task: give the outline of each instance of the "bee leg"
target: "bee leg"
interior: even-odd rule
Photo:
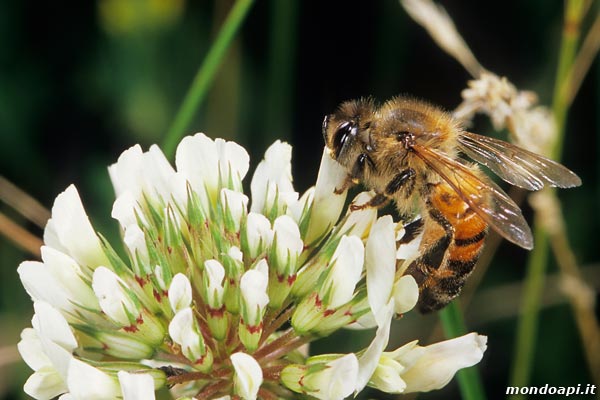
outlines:
[[[413,276],[419,287],[420,291],[418,305],[420,313],[426,313],[437,310],[445,306],[455,296],[441,296],[434,288],[430,288],[427,282],[429,278],[438,274],[439,270],[443,263],[448,249],[454,238],[454,228],[441,212],[430,206],[428,201],[428,213],[432,221],[441,226],[445,233],[428,248],[424,249],[424,253],[412,263],[410,264],[405,273]]]
[[[381,208],[385,206],[391,199],[387,195],[380,193],[376,193],[374,197],[373,197],[367,202],[363,204],[358,205],[353,203],[350,206],[350,211],[354,211],[367,208]]]
[[[399,245],[408,243],[415,239],[421,232],[423,229],[424,221],[420,218],[419,218],[405,225],[404,226],[405,234],[396,242],[398,246]]]
[[[348,175],[347,175],[341,187],[337,187],[334,189],[334,193],[338,195],[342,194],[344,192],[356,184],[358,183],[354,180],[350,174]]]
[[[416,173],[413,168],[407,168],[396,175],[387,185],[385,191],[385,195],[391,196],[397,193],[400,189],[405,188],[405,194],[407,198],[410,195],[414,189]]]
[[[358,205],[352,204],[350,207],[352,211],[369,207],[380,208],[384,207],[401,188],[406,187],[407,198],[412,192],[416,174],[413,168],[409,168],[397,174],[388,184],[385,189],[384,193],[378,193],[365,204]]]
[[[354,185],[359,183],[362,178],[367,164],[373,168],[374,168],[374,164],[371,158],[366,153],[361,153],[358,157],[352,168],[351,172],[347,176],[341,188],[335,188],[334,193],[337,194],[341,194],[348,189]]]

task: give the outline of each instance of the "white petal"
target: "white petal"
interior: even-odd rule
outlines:
[[[351,324],[344,327],[345,329],[358,330],[370,329],[376,327],[377,327],[377,323],[372,313],[368,312],[362,316],[355,322]]]
[[[182,273],[179,273],[174,276],[168,291],[168,296],[170,304],[172,309],[175,313],[180,310],[190,306],[192,301],[192,291],[191,284],[188,278]]]
[[[188,307],[180,311],[174,316],[169,325],[169,334],[174,342],[180,345],[182,349],[182,353],[191,361],[196,361],[202,357],[203,343],[202,339],[199,334],[197,325],[195,323],[194,317],[192,309]]]
[[[405,368],[396,361],[384,355],[382,356],[374,374],[370,380],[371,385],[379,390],[388,393],[403,393],[406,388],[406,384],[402,378],[401,373]]]
[[[61,252],[44,245],[41,249],[42,257],[45,266],[60,283],[60,285],[67,295],[69,301],[87,308],[98,311],[99,307],[96,298],[88,282],[84,280],[84,274],[81,268],[72,258]]]
[[[187,331],[193,329],[193,314],[192,309],[188,307],[182,310],[181,310],[174,316],[169,325],[169,334],[175,343],[182,345],[185,340],[185,335]]]
[[[164,201],[168,201],[172,195],[175,172],[173,168],[157,145],[151,146],[149,151],[143,152],[139,145],[135,145],[121,154],[117,162],[109,167],[109,172],[115,191],[117,198],[128,192],[138,201],[142,199],[142,192],[151,197],[160,196]]]
[[[241,182],[249,170],[249,156],[246,150],[241,146],[234,142],[217,138],[215,141],[216,146],[219,157],[219,168],[222,179],[227,180],[230,173]],[[242,189],[238,187],[237,190]]]
[[[364,246],[361,240],[355,236],[343,236],[332,257],[330,270],[327,278],[320,292],[323,298],[328,291],[332,294],[327,303],[327,307],[331,309],[337,308],[351,300],[356,286],[361,277],[364,261]]]
[[[240,247],[235,246],[231,246],[233,247],[230,247],[227,254],[234,260],[236,260],[240,262],[243,262],[243,254],[239,248]]]
[[[292,182],[291,165],[291,155],[292,149],[290,145],[278,140],[269,147],[265,153],[264,159],[260,162],[256,169],[251,182],[251,190],[252,200],[251,211],[259,213],[262,213],[265,208],[268,210],[273,206],[277,195],[278,199],[278,205],[286,206],[298,200],[298,193],[294,190]]]
[[[156,145],[151,145],[149,151],[145,153],[144,166],[146,190],[150,191],[150,187],[154,189],[156,194],[160,195],[164,201],[169,201],[171,196],[178,200],[182,200],[186,197],[185,186],[175,184],[180,183],[177,178],[175,171],[160,148]],[[180,191],[175,191],[176,187]],[[151,192],[148,194],[155,194]]]
[[[155,400],[154,383],[153,377],[149,374],[145,373],[129,373],[125,371],[119,371],[118,376],[123,395],[123,400]]]
[[[193,136],[185,137],[180,143],[176,152],[176,164],[178,172],[191,184],[192,188],[202,196],[206,189],[213,200],[219,185],[219,176],[226,184],[230,173],[234,181],[234,186],[229,189],[241,190],[241,181],[247,172],[249,165],[249,157],[244,148],[233,142],[226,142],[221,139],[212,140],[201,132]],[[208,200],[202,199],[203,203]]]
[[[78,345],[75,337],[63,315],[49,304],[44,302],[36,302],[34,305],[35,314],[32,321],[32,325],[37,332],[39,336],[50,340],[59,345],[67,351],[72,352]]]
[[[70,363],[73,358],[72,353],[53,341],[47,338],[40,336],[39,338],[43,353],[47,356],[50,361],[51,367],[52,369],[56,370],[59,375],[66,381],[67,377],[67,374]]]
[[[323,385],[320,386],[318,392],[311,392],[311,395],[322,400],[342,400],[351,394],[354,390],[355,385],[353,383],[357,381],[359,366],[359,362],[354,354],[351,353],[326,364],[328,368],[322,371],[323,377]]]
[[[241,276],[240,285],[241,297],[246,304],[249,315],[247,323],[253,324],[258,319],[262,318],[262,315],[255,314],[258,312],[260,313],[269,302],[269,298],[267,294],[268,276],[268,265],[264,259],[259,262],[255,268],[247,271]]]
[[[42,345],[35,330],[31,328],[25,328],[21,334],[21,339],[17,345],[18,350],[22,358],[31,369],[35,371],[52,365],[51,362],[44,352]]]
[[[313,204],[315,191],[315,187],[313,186],[308,189],[300,198],[298,201],[288,204],[287,214],[291,216],[297,224],[299,224],[303,215],[304,211],[309,209],[309,207]]]
[[[165,278],[169,279],[168,278],[165,274],[167,272],[162,266],[158,265],[156,265],[154,269],[154,276],[156,280],[157,287],[162,291],[167,290],[168,292],[168,289]],[[169,268],[171,267],[166,267]]]
[[[223,294],[224,287],[223,286],[223,282],[225,275],[225,271],[223,266],[216,260],[207,260],[204,264],[206,273],[207,273],[209,283],[209,287],[208,291],[212,294],[212,293],[216,292],[218,297],[221,298]]]
[[[250,257],[254,258],[258,256],[258,252],[271,244],[273,236],[273,232],[270,221],[262,214],[251,212],[249,212],[246,221],[246,236],[250,253]]]
[[[299,228],[295,221],[289,215],[281,215],[274,222],[273,231],[276,238],[276,251],[278,263],[285,264],[291,263],[294,271],[287,271],[291,273],[295,271],[295,267],[296,261],[304,247]]]
[[[349,208],[343,224],[341,225],[340,230],[341,234],[352,235],[364,238],[369,231],[369,230],[377,220],[377,209],[373,207],[366,207],[354,211]],[[352,200],[351,204],[361,205],[368,202],[374,195],[372,192],[361,192]]]
[[[407,365],[407,370],[402,373],[402,378],[407,384],[406,393],[419,391],[423,392],[441,388],[450,381],[458,370],[475,365],[481,360],[486,349],[487,337],[471,333],[461,337],[441,342],[425,347],[417,347],[409,352],[415,352],[419,356],[412,365]],[[400,362],[406,365],[402,360],[411,360],[414,356],[409,353],[401,356]]]
[[[253,357],[244,353],[239,352],[231,355],[230,358],[235,371],[234,382],[235,392],[245,400],[253,400],[257,398],[258,391],[263,381],[263,375],[261,367]]]
[[[306,244],[311,244],[322,237],[338,220],[346,200],[347,190],[340,194],[336,194],[335,190],[342,187],[348,174],[347,170],[330,157],[329,150],[325,147],[323,152],[315,189],[314,200],[307,234],[305,240]]]
[[[81,266],[95,267],[99,265],[108,264],[108,260],[104,254],[100,241],[93,228],[83,207],[79,195],[75,186],[70,185],[65,191],[58,195],[52,208],[52,217],[47,226],[44,235],[44,239],[45,243],[57,249],[65,252],[75,259]]]
[[[67,391],[68,389],[66,384],[63,379],[57,371],[51,368],[44,368],[31,375],[26,382],[23,388],[25,393],[38,400],[50,400]]]
[[[84,274],[78,264],[69,256],[53,248],[46,246],[42,246],[41,250],[44,263],[29,261],[23,262],[17,270],[23,285],[34,301],[44,301],[59,309],[69,312],[74,312],[77,304],[92,309],[98,309],[98,304],[93,292],[87,283],[82,278]]]
[[[124,236],[123,240],[129,251],[129,253],[135,258],[137,254],[143,262],[148,262],[149,260],[148,248],[146,243],[146,239],[143,231],[136,223],[124,227]]]
[[[108,167],[109,174],[117,197],[126,191],[130,191],[134,192],[134,189],[140,185],[137,177],[142,174],[142,158],[143,152],[140,145],[137,144],[122,152],[118,159],[117,163],[113,164]]]
[[[225,188],[222,188],[220,195],[220,201],[225,211],[233,220],[235,224],[235,230],[238,231],[240,226],[240,222],[244,214],[248,213],[247,212],[248,197],[242,193]]]
[[[407,260],[406,267],[413,260],[417,258],[420,254],[419,250],[423,236],[423,229],[416,238],[411,241],[407,243],[401,244],[398,248],[396,256],[397,260]],[[401,230],[402,236],[396,238],[399,240],[405,234],[405,230]]]
[[[69,302],[68,294],[62,288],[60,283],[50,271],[43,263],[34,261],[24,261],[19,266],[17,270],[23,286],[33,301],[42,301],[50,303],[53,306],[65,310],[72,310],[74,305]]]
[[[413,308],[417,304],[419,293],[418,285],[415,280],[411,275],[404,275],[394,283],[393,295],[395,306],[395,314],[402,314],[407,312]]]
[[[182,139],[177,148],[176,153],[176,163],[177,171],[189,182],[191,186],[200,196],[204,207],[208,206],[208,199],[202,197],[206,188],[210,191],[215,191],[218,185],[218,155],[214,141],[209,138],[205,135],[200,133],[193,136],[189,136]]]
[[[356,384],[355,393],[362,391],[369,381],[378,366],[380,358],[388,343],[393,312],[393,305],[391,301],[390,303],[380,310],[380,317],[379,319],[381,324],[378,328],[375,337],[369,346],[359,358],[359,370]]]
[[[116,378],[112,378],[107,374],[92,366],[74,358],[70,363],[67,382],[69,390],[76,399],[99,400],[113,399],[121,396],[121,391]]]
[[[144,223],[144,214],[141,210],[138,201],[132,192],[126,191],[118,196],[115,200],[111,212],[111,217],[117,220],[124,229],[130,226],[137,225],[136,212],[137,209],[137,216],[141,218]]]
[[[379,312],[388,302],[391,296],[393,287],[396,264],[396,244],[395,239],[394,224],[391,216],[387,215],[379,218],[373,227],[367,241],[365,252],[366,258],[367,293],[370,307],[380,326],[382,322],[378,320]]]
[[[105,313],[113,320],[123,326],[129,326],[131,322],[128,314],[135,316],[139,315],[139,311],[136,306],[126,293],[123,288],[126,284],[113,272],[105,267],[98,267],[93,273],[92,287],[99,301],[100,306]]]

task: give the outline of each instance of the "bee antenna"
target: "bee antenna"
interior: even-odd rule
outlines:
[[[327,143],[327,132],[330,116],[331,115],[326,115],[324,118],[322,125],[322,133],[325,143]]]

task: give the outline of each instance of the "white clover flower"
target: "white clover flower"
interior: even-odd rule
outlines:
[[[461,337],[423,347],[417,345],[417,341],[409,343],[392,352],[384,352],[381,356],[377,369],[372,377],[372,386],[391,393],[425,392],[441,388],[447,384],[459,369],[474,365],[480,361],[486,348],[487,337],[471,333]]]
[[[261,368],[257,361],[251,356],[241,352],[230,355],[230,358],[235,372],[234,379],[234,392],[242,398],[249,400],[255,400],[257,396],[260,387],[263,381],[263,373]]]
[[[324,151],[316,186],[308,189],[299,199],[292,183],[290,145],[278,141],[270,147],[251,179],[251,200],[244,194],[242,182],[248,171],[249,157],[240,145],[200,134],[184,138],[177,149],[175,169],[155,145],[146,153],[137,145],[124,152],[109,170],[117,197],[111,213],[123,230],[123,258],[93,229],[74,186],[57,196],[46,232],[41,262],[25,261],[17,269],[24,287],[34,302],[35,314],[31,327],[23,330],[18,349],[33,372],[23,390],[36,399],[155,399],[155,391],[168,387],[175,399],[294,398],[298,392],[320,399],[342,399],[369,386],[394,393],[443,387],[458,369],[479,362],[485,348],[484,338],[474,335],[425,347],[410,343],[393,352],[385,352],[393,316],[408,312],[417,302],[418,288],[414,279],[401,273],[418,254],[420,239],[397,246],[404,229],[389,216],[379,217],[375,209],[343,210],[347,193],[335,194],[347,173]],[[324,354],[308,357],[307,344],[344,327],[378,327],[369,346],[348,354]],[[353,202],[367,202],[372,194],[360,193]]]

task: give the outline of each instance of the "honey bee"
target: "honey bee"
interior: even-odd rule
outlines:
[[[371,99],[343,102],[336,112],[325,117],[323,124],[323,136],[332,157],[348,170],[348,176],[342,187],[335,188],[340,193],[359,182],[376,193],[368,203],[351,206],[355,209],[366,207],[381,207],[393,200],[399,213],[405,221],[417,212],[422,216],[406,226],[406,236],[415,237],[419,232],[423,233],[419,257],[409,265],[404,273],[414,277],[420,288],[418,307],[422,313],[438,310],[446,305],[458,295],[480,256],[489,226],[508,240],[526,249],[533,249],[532,233],[518,206],[473,163],[466,160],[464,156],[487,167],[508,183],[529,190],[538,190],[546,186],[565,188],[579,186],[582,182],[577,175],[559,163],[506,142],[468,132],[449,114],[434,106],[415,99],[396,97],[378,107]]]

